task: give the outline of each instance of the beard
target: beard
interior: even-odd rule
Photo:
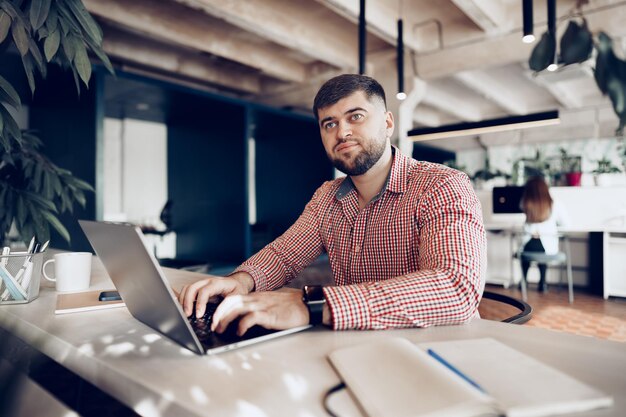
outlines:
[[[335,168],[347,175],[352,176],[357,176],[365,173],[381,159],[386,147],[386,140],[375,139],[366,142],[358,141],[359,144],[362,148],[356,156],[348,160],[345,160],[333,157],[329,155],[329,158]]]

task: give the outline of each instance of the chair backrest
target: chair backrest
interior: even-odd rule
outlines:
[[[527,303],[521,300],[502,294],[484,290],[482,299],[487,299],[513,307],[519,310],[519,313],[500,320],[501,322],[516,324],[523,324],[529,321],[532,317],[532,307]]]

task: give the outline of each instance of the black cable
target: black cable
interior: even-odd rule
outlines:
[[[342,382],[332,387],[324,394],[323,401],[323,406],[328,415],[332,417],[339,417],[332,411],[328,405],[328,401],[330,396],[336,392],[346,387],[345,383]]]

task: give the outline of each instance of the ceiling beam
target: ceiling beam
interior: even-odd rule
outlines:
[[[116,58],[132,63],[191,78],[198,81],[213,84],[248,93],[259,94],[261,90],[259,77],[239,69],[218,67],[210,58],[196,55],[174,47],[130,35],[124,32],[106,26],[103,44],[104,51],[111,57]]]
[[[238,37],[231,26],[216,19],[211,19],[189,8],[163,1],[129,0],[84,0],[85,5],[90,13],[150,37],[225,58],[259,70],[268,75],[284,80],[302,82],[307,78],[306,65],[288,57],[284,48],[266,43],[252,42],[244,36]]]
[[[506,6],[506,2],[499,0],[452,0],[453,3],[464,13],[479,27],[484,31],[489,34],[497,33],[509,29],[514,19],[510,14]]]
[[[357,65],[357,38],[352,27],[341,23],[341,19],[325,9],[327,16],[319,16],[319,8],[315,3],[278,0],[251,1],[193,0],[175,0],[175,1],[224,20],[231,24],[244,30],[288,48],[296,50],[307,56],[334,66],[354,70]]]
[[[422,103],[426,104],[463,121],[478,121],[483,119],[483,115],[472,103],[462,99],[455,95],[448,92],[429,85]]]
[[[473,71],[465,71],[455,75],[453,77],[469,88],[491,101],[495,103],[510,114],[525,114],[529,113],[529,106],[524,101],[522,96],[512,93],[507,87],[496,79],[483,72]]]
[[[414,123],[429,127],[433,127],[440,126],[445,124],[452,123],[454,119],[448,116],[444,116],[441,112],[426,106],[422,106],[418,105],[413,114],[413,121]]]

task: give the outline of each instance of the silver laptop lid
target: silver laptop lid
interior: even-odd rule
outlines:
[[[205,350],[193,331],[169,284],[165,278],[158,262],[145,245],[142,232],[138,227],[132,225],[78,220],[80,225],[121,296],[131,314],[138,320],[196,353],[203,354]]]

